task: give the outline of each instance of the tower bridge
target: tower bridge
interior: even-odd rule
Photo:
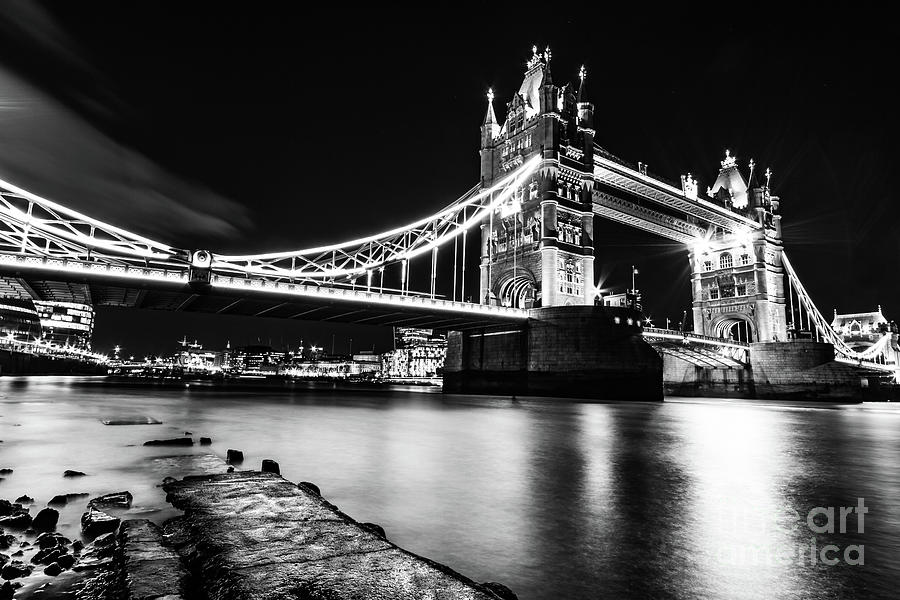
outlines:
[[[784,251],[778,197],[771,193],[771,171],[761,173],[751,159],[746,179],[735,157],[726,152],[713,185],[704,190],[689,172],[676,183],[649,174],[646,166],[622,160],[597,143],[586,72],[582,66],[575,84],[555,82],[549,53],[534,48],[518,90],[505,105],[505,119],[498,120],[491,90],[480,131],[480,182],[432,215],[379,234],[304,250],[237,255],[171,246],[103,222],[0,179],[0,295],[44,301],[279,318],[436,328],[452,331],[447,375],[448,389],[514,389],[526,381],[525,392],[554,390],[554,372],[580,380],[571,393],[603,396],[639,388],[635,395],[649,396],[660,374],[660,355],[674,357],[699,369],[754,369],[757,389],[762,371],[794,353],[896,373],[898,365],[896,335],[862,350],[850,348],[819,312]],[[642,330],[640,314],[596,305],[594,217],[612,220],[683,244],[691,269],[693,333]],[[853,387],[869,376],[846,365],[830,374],[830,383]],[[560,364],[552,348],[566,336],[579,347],[569,364]],[[410,270],[429,276],[427,289],[413,289]],[[466,287],[477,261],[478,287]],[[453,268],[441,270],[451,252]],[[651,382],[646,389],[634,383],[643,378]]]

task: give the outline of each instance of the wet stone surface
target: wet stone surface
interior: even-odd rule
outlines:
[[[284,600],[300,598],[337,600],[348,598],[416,599],[420,598],[496,600],[497,594],[444,566],[402,550],[371,530],[361,526],[317,495],[272,473],[246,471],[220,475],[187,478],[164,485],[170,502],[185,512],[173,537],[181,541],[176,547],[211,600],[263,599]]]

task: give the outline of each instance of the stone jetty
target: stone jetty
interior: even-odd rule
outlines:
[[[166,524],[167,537],[183,560],[192,585],[204,590],[208,600],[238,600],[242,599],[293,600],[297,598],[338,600],[356,598],[402,599],[507,600],[516,597],[503,586],[495,583],[478,584],[444,566],[401,549],[386,539],[376,528],[357,523],[306,486],[299,486],[272,472],[241,471],[225,474],[190,477],[163,485],[169,501],[185,515]]]

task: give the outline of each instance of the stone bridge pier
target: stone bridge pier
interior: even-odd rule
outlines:
[[[626,308],[589,305],[532,309],[530,318],[523,326],[450,333],[444,373],[444,391],[448,393],[546,396],[612,400],[662,400],[662,358],[641,337],[639,312]]]

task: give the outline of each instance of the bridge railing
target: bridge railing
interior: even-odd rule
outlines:
[[[383,293],[365,289],[354,289],[315,284],[294,283],[257,278],[235,277],[212,275],[210,282],[212,286],[252,292],[285,294],[294,296],[333,299],[367,303],[459,313],[469,313],[484,316],[493,316],[523,320],[528,318],[528,310],[518,308],[456,301],[421,295],[403,295]]]
[[[17,254],[7,254],[0,252],[0,264],[10,265],[17,268],[60,271],[76,274],[89,274],[105,276],[185,283],[189,280],[188,272],[185,266],[169,263],[164,263],[159,266],[138,266],[126,263],[68,258],[46,257]]]
[[[744,349],[749,349],[750,344],[730,339],[720,338],[689,332],[660,328],[645,327],[643,330],[643,337],[652,337],[664,339],[679,340],[686,343],[693,342],[717,346]]]

